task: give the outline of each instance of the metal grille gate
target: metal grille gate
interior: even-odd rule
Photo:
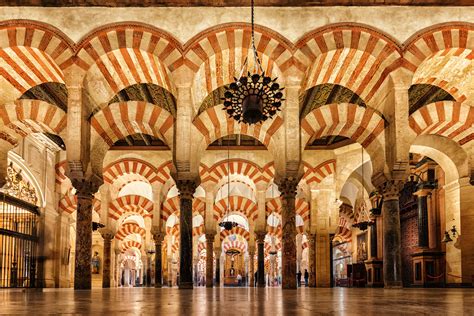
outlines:
[[[37,228],[39,217],[39,207],[19,199],[0,192],[0,288],[31,287],[35,287],[36,279],[36,262],[37,256],[38,234]]]

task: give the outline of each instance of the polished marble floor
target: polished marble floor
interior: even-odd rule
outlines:
[[[67,289],[46,289],[42,292],[23,292],[19,290],[0,290],[0,314],[32,314],[36,315],[53,314],[114,315],[226,315],[319,315],[404,315],[413,314],[446,315],[474,315],[474,289],[405,289],[397,290],[344,288],[324,289],[315,289],[305,288],[283,291],[277,288],[258,289],[238,288],[217,288],[213,289],[197,288],[193,290],[181,290],[174,288],[155,289],[151,288],[121,288],[105,290],[77,291]]]

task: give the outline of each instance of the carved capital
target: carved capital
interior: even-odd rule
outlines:
[[[92,199],[94,194],[96,193],[103,182],[103,179],[97,176],[98,175],[93,175],[91,176],[86,178],[82,177],[77,177],[71,178],[71,182],[73,186],[77,191],[77,193],[78,197],[83,198],[88,198]]]
[[[206,239],[206,243],[207,242],[211,243],[214,242],[215,234],[211,233],[206,233],[205,235]]]
[[[299,181],[299,179],[295,177],[287,177],[279,180],[276,183],[280,192],[281,192],[281,196],[285,199],[292,198],[294,199],[296,196],[297,188]]]
[[[259,232],[255,232],[255,239],[257,243],[264,243],[265,238],[266,234],[266,232],[265,231],[261,231]]]
[[[187,179],[182,179],[184,180],[176,180],[176,185],[180,195],[180,198],[187,199],[192,199],[197,187],[199,186],[199,181]]]
[[[115,235],[109,228],[103,227],[105,228],[100,228],[99,231],[101,235],[104,240],[104,242],[111,242]]]
[[[161,244],[163,242],[165,235],[163,232],[155,230],[154,232],[153,230],[151,231],[153,239],[156,245],[157,244]]]
[[[389,180],[382,184],[379,188],[379,192],[381,192],[385,201],[392,200],[398,200],[399,198],[399,193],[403,183],[402,181],[394,180]]]

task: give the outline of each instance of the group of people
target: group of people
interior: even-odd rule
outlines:
[[[304,276],[305,285],[305,287],[308,287],[309,285],[309,273],[306,268],[304,271],[304,275],[303,275],[301,271],[298,271],[296,275],[297,279],[297,286],[300,287],[301,287],[302,283],[302,276]],[[258,271],[256,271],[254,277],[254,286],[257,286],[258,278]],[[274,279],[276,280],[271,284],[268,285],[273,285],[273,286],[281,284],[279,277]]]
[[[307,270],[308,269],[305,269],[304,276],[305,283],[305,287],[308,287],[309,283],[309,274]],[[297,286],[300,287],[301,287],[301,283],[302,281],[301,279],[302,275],[301,271],[298,271],[297,275]]]

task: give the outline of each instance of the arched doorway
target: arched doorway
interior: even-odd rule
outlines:
[[[0,192],[0,288],[32,287],[36,287],[37,271],[37,252],[39,236],[38,222],[40,213],[37,204],[40,200],[35,187],[25,174],[22,169],[10,162],[7,171],[7,180],[5,185]]]

